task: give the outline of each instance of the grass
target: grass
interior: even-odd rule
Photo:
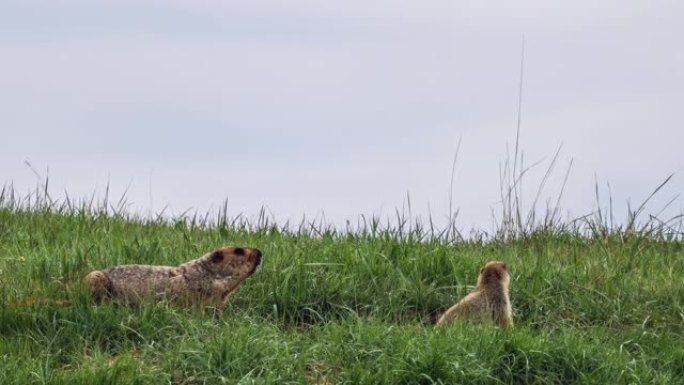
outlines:
[[[18,200],[6,193],[0,195],[0,383],[5,384],[398,384],[557,384],[684,383],[684,252],[681,235],[666,232],[611,229],[587,232],[560,226],[532,229],[516,236],[462,239],[436,236],[418,226],[379,227],[375,222],[356,231],[337,231],[314,225],[293,230],[261,222],[257,225],[245,220],[227,221],[225,213],[214,226],[198,218],[174,220],[136,218],[105,203],[99,211],[87,203]],[[222,315],[160,303],[128,308],[112,302],[95,306],[80,283],[89,270],[122,263],[179,264],[225,243],[259,247],[266,255],[258,272],[244,283]],[[473,288],[480,265],[493,259],[506,261],[512,274],[511,290],[515,327],[508,330],[460,325],[434,330],[430,320]]]

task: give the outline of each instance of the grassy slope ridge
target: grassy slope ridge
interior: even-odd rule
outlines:
[[[589,237],[568,232],[535,232],[519,240],[450,242],[426,239],[417,231],[381,230],[357,234],[326,232],[289,232],[278,228],[200,227],[184,222],[145,221],[75,211],[59,213],[49,209],[22,210],[8,207],[0,208],[0,384],[137,384],[300,383],[304,384],[559,383],[684,383],[684,252],[681,241],[660,235],[618,234]],[[195,309],[183,309],[163,304],[147,304],[133,310],[111,302],[95,307],[85,294],[81,282],[88,270],[124,263],[178,264],[225,244],[258,246],[266,256],[258,272],[245,282],[222,317]],[[512,330],[458,325],[434,331],[428,320],[469,291],[484,260],[506,260],[512,273],[511,292],[516,326]]]

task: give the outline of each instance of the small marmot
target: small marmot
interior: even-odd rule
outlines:
[[[496,261],[489,261],[481,268],[475,289],[446,311],[437,321],[437,327],[456,319],[477,323],[492,322],[501,327],[507,327],[512,326],[512,310],[509,295],[509,275],[504,262]]]
[[[106,297],[120,298],[130,305],[138,305],[145,297],[157,300],[166,299],[186,306],[198,303],[207,306],[212,306],[221,309],[225,304],[230,294],[236,290],[240,283],[250,276],[261,262],[262,253],[258,249],[243,247],[226,246],[212,251],[201,257],[175,267],[131,264],[112,267],[102,270],[94,270],[85,277],[86,284],[96,300]]]

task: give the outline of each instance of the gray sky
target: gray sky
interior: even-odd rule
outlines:
[[[281,221],[322,215],[338,225],[364,214],[390,215],[410,196],[414,216],[431,214],[438,222],[447,218],[452,159],[460,136],[462,143],[456,170],[453,205],[460,208],[459,227],[491,229],[491,211],[499,212],[499,167],[515,137],[522,36],[526,38],[521,143],[527,164],[540,160],[547,162],[531,170],[523,191],[532,194],[556,149],[563,145],[558,167],[548,183],[546,197],[556,197],[570,158],[574,160],[563,203],[564,213],[577,216],[595,210],[594,180],[603,186],[610,182],[617,217],[623,217],[628,199],[637,205],[672,171],[677,175],[646,211],[654,213],[684,189],[684,4],[680,1],[420,1],[249,1],[2,1],[0,5],[0,181],[24,193],[36,185],[36,177],[24,162],[28,160],[39,173],[49,176],[53,196],[101,194],[108,182],[115,197],[126,191],[132,210],[177,213],[190,209],[206,212],[228,199],[231,212],[255,215],[264,205]],[[684,207],[680,198],[663,216],[680,214]]]

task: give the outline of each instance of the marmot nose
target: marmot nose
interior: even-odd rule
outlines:
[[[262,256],[262,252],[260,250],[256,249],[254,249],[256,257],[256,264],[257,266],[260,265]]]

